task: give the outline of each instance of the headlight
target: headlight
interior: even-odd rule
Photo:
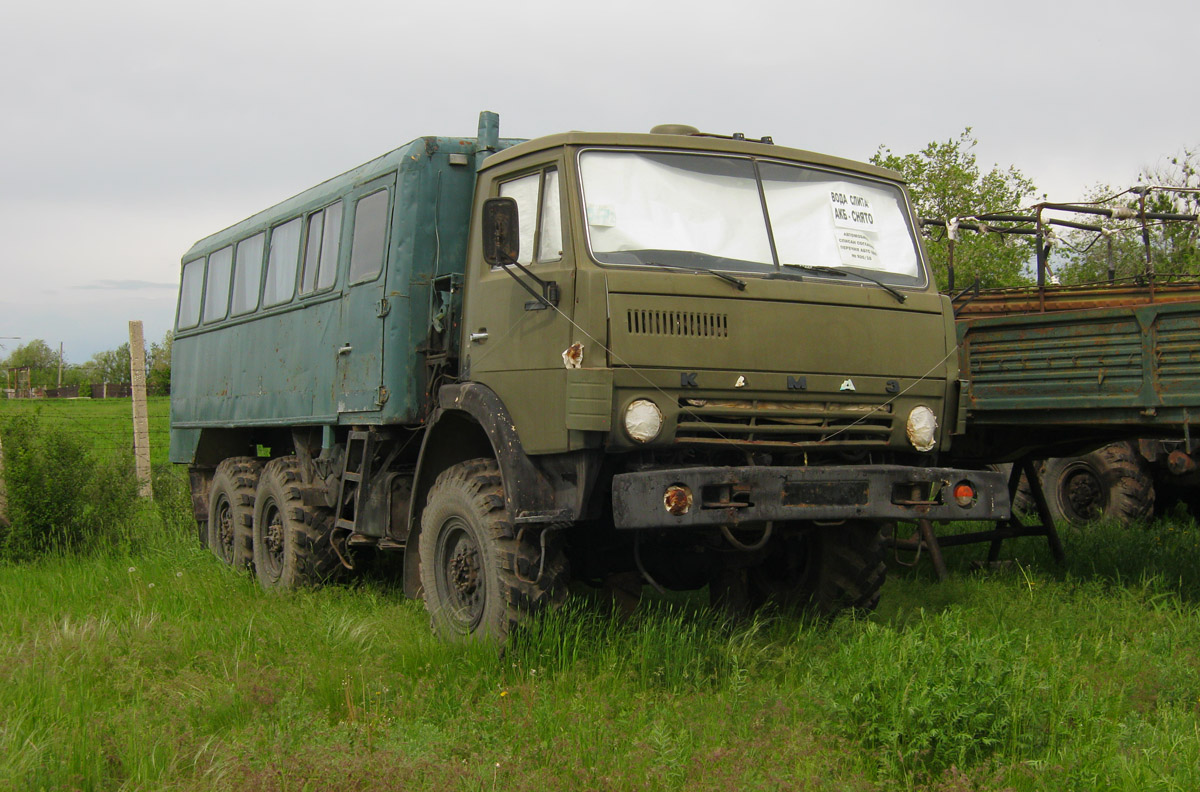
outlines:
[[[663,418],[661,411],[654,402],[644,399],[639,399],[632,402],[625,411],[624,420],[624,426],[627,434],[636,441],[643,443],[650,442],[658,436],[662,428]]]
[[[906,432],[908,439],[917,451],[928,452],[936,445],[937,420],[935,415],[931,409],[920,404],[911,411],[907,421]]]

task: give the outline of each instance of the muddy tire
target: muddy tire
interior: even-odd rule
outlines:
[[[821,617],[831,617],[844,610],[870,611],[876,606],[886,575],[882,536],[878,525],[862,521],[848,521],[841,525],[817,526],[776,536],[768,547],[766,557],[761,563],[738,570],[726,570],[714,577],[709,589],[714,605],[727,611],[745,606],[752,610],[770,604],[785,608],[798,608]],[[744,592],[739,588],[742,578],[745,586]]]
[[[206,528],[206,544],[221,561],[239,569],[246,569],[252,563],[251,535],[255,496],[262,465],[258,459],[250,457],[231,457],[222,461],[215,470],[210,489],[208,508],[209,517]]]
[[[311,505],[323,502],[316,491],[305,484],[299,461],[292,455],[271,460],[262,471],[256,495],[253,523],[253,557],[256,577],[265,589],[291,589],[319,585],[335,579],[343,568],[330,540],[333,517],[331,510],[323,506]]]
[[[1121,442],[1109,445],[1083,456],[1048,459],[1043,467],[1041,477],[1051,515],[1058,524],[1082,525],[1095,520],[1106,520],[1129,523],[1145,520],[1153,515],[1155,499],[1153,481],[1148,464],[1131,443]]]
[[[561,603],[566,596],[567,566],[558,530],[546,534],[545,559],[541,557],[540,531],[529,531],[530,537],[519,536],[507,512],[499,467],[492,459],[475,459],[453,466],[440,474],[429,492],[422,518],[419,542],[420,574],[425,601],[435,632],[445,640],[460,641],[475,639],[501,643],[521,620],[538,611]]]

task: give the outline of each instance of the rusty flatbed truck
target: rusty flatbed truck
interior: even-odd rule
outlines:
[[[1200,416],[1200,283],[1180,283],[1095,285],[1000,291],[981,296],[961,309],[958,322],[964,380],[962,416],[967,435],[955,447],[959,453],[992,460],[1049,459],[1038,471],[1050,514],[1059,521],[1082,522],[1094,517],[1137,518],[1149,516],[1154,502],[1154,486],[1188,492],[1198,484],[1192,457],[1200,437],[1192,438],[1191,424]]]
[[[1196,193],[1195,187],[1140,184],[1121,193],[1124,204],[1042,202],[1024,211],[983,214],[973,218],[921,219],[922,227],[944,229],[948,251],[949,287],[953,292],[955,239],[963,232],[1025,235],[1035,239],[1037,286],[996,290],[962,301],[957,308],[963,377],[957,455],[981,461],[1020,460],[1028,480],[1040,483],[1036,500],[1045,530],[1052,534],[1054,520],[1079,524],[1098,517],[1131,521],[1152,515],[1156,499],[1180,498],[1194,508],[1200,505],[1200,473],[1194,456],[1200,445],[1189,428],[1200,406],[1200,284],[1194,276],[1156,274],[1156,258],[1166,253],[1187,257],[1186,238],[1199,219],[1193,210],[1195,203],[1178,197]],[[1055,227],[1094,236],[1093,242],[1108,248],[1108,282],[1061,286],[1049,276],[1048,254]],[[1124,232],[1140,238],[1142,254],[1135,276],[1118,279],[1113,239]],[[1160,226],[1173,226],[1170,242],[1157,250],[1151,241]]]
[[[595,582],[618,574],[670,589],[709,588],[715,598],[742,605],[782,596],[826,612],[874,603],[884,576],[879,526],[901,519],[998,520],[1009,513],[1002,475],[942,465],[956,420],[957,352],[950,302],[934,290],[904,185],[890,170],[738,137],[720,137],[673,126],[646,134],[569,133],[523,142],[500,139],[496,115],[484,113],[477,138],[424,137],[200,241],[183,257],[172,385],[172,461],[188,465],[200,537],[225,563],[250,566],[266,588],[311,585],[354,565],[360,548],[372,548],[402,564],[406,593],[424,598],[439,634],[502,638],[521,617],[561,598],[568,577]]]

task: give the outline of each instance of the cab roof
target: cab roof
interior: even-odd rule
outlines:
[[[524,141],[488,157],[480,168],[481,172],[522,156],[558,147],[610,147],[672,149],[761,157],[840,169],[897,182],[904,182],[903,176],[895,171],[863,162],[748,139],[742,140],[704,134],[604,133],[571,131]]]

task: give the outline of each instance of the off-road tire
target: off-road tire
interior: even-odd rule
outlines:
[[[258,459],[250,457],[231,457],[220,462],[214,473],[209,496],[208,512],[209,516],[206,528],[206,544],[221,561],[238,569],[246,569],[252,564],[252,524],[256,491],[262,464]]]
[[[561,604],[567,594],[568,569],[559,531],[546,527],[519,532],[515,529],[506,508],[501,474],[495,460],[475,459],[455,465],[441,473],[430,490],[422,516],[419,542],[420,574],[426,606],[436,633],[446,640],[461,641],[477,639],[501,644],[520,621],[543,609]],[[545,556],[542,560],[541,532],[545,533]]]
[[[300,462],[294,455],[271,460],[262,471],[257,491],[253,522],[253,557],[256,576],[265,589],[292,589],[319,585],[335,579],[343,568],[330,540],[333,521],[332,511],[322,505],[320,493],[305,483]]]
[[[714,605],[727,612],[743,609],[754,610],[769,604],[788,609],[798,608],[822,618],[831,617],[847,609],[868,612],[876,606],[886,575],[883,540],[878,524],[862,521],[848,521],[840,525],[820,526],[781,532],[770,541],[764,561],[756,565],[720,571],[713,578],[709,589]]]
[[[1046,461],[1041,473],[1042,484],[1051,515],[1057,524],[1083,525],[1094,520],[1110,520],[1125,524],[1146,520],[1153,515],[1155,499],[1153,480],[1149,465],[1131,442],[1117,442],[1080,457],[1053,458]]]
[[[840,525],[816,526],[801,533],[785,537],[785,552],[769,556],[761,575],[751,573],[749,580],[752,601],[763,602],[777,600],[798,605],[818,616],[831,617],[844,610],[871,611],[876,606],[886,575],[883,542],[878,524],[862,521],[848,521]],[[781,587],[779,582],[791,580],[791,587]],[[784,569],[783,578],[777,573]]]

